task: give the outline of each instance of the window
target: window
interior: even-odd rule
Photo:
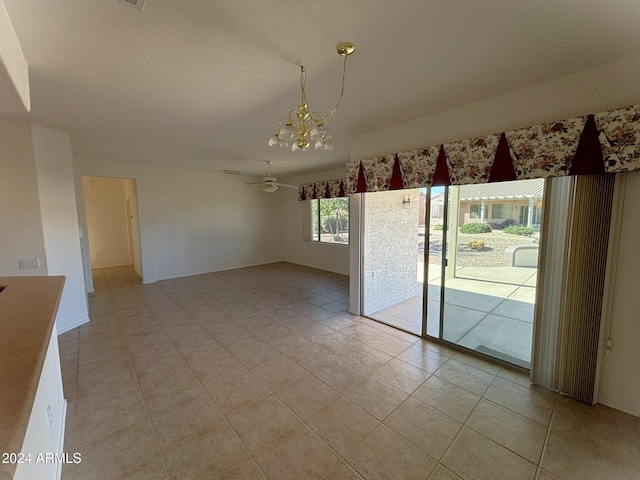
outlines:
[[[513,208],[511,204],[492,204],[492,214],[491,219],[513,219]]]
[[[470,218],[481,218],[481,204],[471,204],[470,207]]]
[[[325,243],[332,243],[349,244],[349,201],[348,197],[338,197],[340,198],[321,199],[311,200],[311,224],[312,240]]]

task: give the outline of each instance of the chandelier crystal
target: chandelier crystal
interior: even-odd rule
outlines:
[[[347,57],[355,51],[355,46],[351,43],[345,42],[338,45],[336,49],[339,55],[344,56],[343,65],[341,89],[339,98],[334,108],[323,116],[316,112],[309,112],[305,89],[306,73],[304,66],[300,66],[300,77],[301,99],[297,110],[291,110],[288,116],[279,121],[274,134],[268,141],[268,146],[291,147],[292,151],[306,151],[310,149],[312,142],[315,150],[331,150],[335,147],[331,141],[332,135],[330,131],[325,125],[326,120],[337,110],[343,98]]]

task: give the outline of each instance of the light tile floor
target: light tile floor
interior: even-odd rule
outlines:
[[[82,464],[64,466],[63,479],[153,480],[228,479],[418,479],[611,480],[640,478],[640,419],[602,406],[588,407],[529,384],[526,377],[362,317],[346,314],[347,277],[285,263],[187,277],[144,286],[129,267],[95,271],[96,293],[90,296],[91,323],[59,336],[65,396],[69,400],[65,450],[82,454]]]

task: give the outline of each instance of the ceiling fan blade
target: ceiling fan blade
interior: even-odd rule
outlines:
[[[262,182],[257,182],[245,183],[245,185],[261,185],[265,183],[264,181],[260,181]]]
[[[283,187],[287,188],[298,189],[298,186],[291,185],[287,184],[279,183],[279,182],[275,184],[279,187]]]

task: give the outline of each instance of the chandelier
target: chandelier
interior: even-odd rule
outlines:
[[[301,99],[297,110],[291,110],[288,116],[279,121],[274,135],[269,139],[268,146],[289,147],[294,151],[305,151],[309,149],[311,142],[315,142],[313,147],[317,150],[333,150],[332,135],[325,125],[326,120],[337,110],[343,98],[347,57],[356,51],[353,43],[345,42],[339,44],[336,48],[338,54],[344,57],[340,95],[335,107],[323,116],[316,112],[309,112],[305,91],[306,73],[304,66],[300,66],[300,77]]]

